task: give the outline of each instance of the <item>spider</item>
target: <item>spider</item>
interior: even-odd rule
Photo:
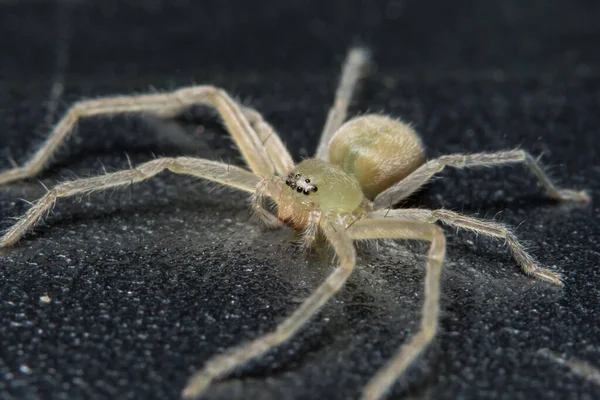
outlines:
[[[304,243],[309,246],[318,238],[323,238],[333,249],[338,259],[337,266],[324,282],[288,317],[271,332],[250,342],[231,349],[211,359],[189,381],[182,394],[186,399],[200,396],[214,380],[225,378],[230,372],[291,338],[340,290],[356,266],[356,252],[353,241],[380,239],[412,239],[430,242],[425,268],[424,298],[419,330],[376,374],[365,387],[361,399],[381,399],[432,340],[438,327],[440,284],[446,244],[444,233],[436,222],[505,240],[517,263],[525,274],[562,286],[561,275],[544,268],[526,251],[509,228],[499,223],[466,216],[445,209],[391,208],[413,193],[446,167],[460,168],[487,167],[521,163],[527,166],[550,197],[557,200],[584,203],[590,200],[586,192],[557,188],[530,153],[520,149],[488,153],[446,155],[426,161],[421,140],[413,128],[400,120],[381,115],[364,115],[346,121],[348,107],[358,82],[364,76],[370,59],[369,52],[363,48],[351,48],[347,56],[333,104],[330,110],[314,157],[295,164],[280,138],[258,112],[233,100],[224,90],[211,86],[190,86],[168,93],[110,97],[76,102],[66,113],[37,152],[23,165],[0,174],[0,185],[35,176],[44,166],[81,118],[97,115],[147,113],[164,118],[174,117],[193,104],[204,104],[216,108],[250,170],[214,161],[189,157],[159,158],[130,169],[88,178],[64,182],[47,191],[0,239],[0,248],[14,245],[61,198],[87,194],[144,181],[165,170],[206,179],[250,193],[252,210],[268,227],[275,228],[287,225],[301,232]],[[267,206],[266,201],[277,207],[277,216]]]

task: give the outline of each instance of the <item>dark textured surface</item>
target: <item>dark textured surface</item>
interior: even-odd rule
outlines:
[[[9,155],[22,163],[49,130],[44,123],[45,106],[56,71],[57,35],[68,39],[65,87],[58,113],[80,97],[170,89],[196,81],[218,84],[259,109],[277,128],[297,159],[312,153],[338,78],[339,65],[351,43],[364,42],[372,48],[378,66],[352,111],[384,111],[414,123],[427,144],[430,158],[444,153],[500,150],[520,146],[543,156],[553,176],[566,187],[587,188],[594,199],[590,206],[570,208],[544,199],[531,178],[521,167],[444,173],[413,200],[413,205],[447,208],[500,220],[513,226],[542,263],[562,271],[567,279],[564,291],[523,277],[501,243],[448,229],[448,257],[444,274],[441,328],[435,342],[394,389],[391,398],[464,399],[593,399],[600,388],[537,353],[544,347],[600,365],[599,269],[598,173],[600,108],[599,4],[594,1],[521,1],[383,2],[360,1],[214,2],[170,1],[114,2],[71,2],[0,1],[0,169],[9,168]],[[126,190],[59,202],[44,224],[14,248],[0,253],[0,399],[132,398],[177,398],[189,375],[213,354],[272,329],[329,272],[328,255],[299,253],[288,230],[265,232],[250,216],[244,194],[165,174]],[[346,286],[296,338],[209,389],[207,399],[356,399],[367,380],[417,328],[421,298],[425,244],[398,242],[362,248],[359,269]],[[47,187],[62,179],[128,167],[126,153],[136,165],[157,155],[191,155],[241,162],[211,111],[195,108],[177,121],[160,122],[147,118],[95,118],[81,123],[79,131],[40,178]],[[0,188],[0,217],[4,229],[28,207],[21,199],[34,200],[45,192],[36,179]]]

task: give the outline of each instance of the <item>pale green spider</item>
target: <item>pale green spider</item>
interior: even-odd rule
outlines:
[[[341,288],[355,268],[356,258],[353,240],[388,239],[417,239],[431,242],[426,263],[425,288],[420,330],[376,375],[367,385],[362,398],[371,400],[383,398],[392,385],[435,336],[438,320],[441,270],[445,254],[445,236],[435,221],[506,240],[517,262],[525,273],[558,285],[562,284],[559,274],[538,266],[534,258],[527,253],[511,231],[504,225],[460,215],[446,210],[406,209],[389,209],[393,205],[406,198],[447,166],[461,168],[523,163],[529,167],[549,196],[557,200],[586,202],[590,199],[584,192],[556,188],[532,156],[520,149],[486,154],[448,155],[426,162],[421,140],[412,128],[403,122],[380,115],[366,115],[344,122],[351,97],[368,61],[368,52],[357,47],[349,52],[333,106],[330,110],[315,157],[295,165],[278,136],[257,111],[236,103],[223,91],[211,86],[188,87],[170,93],[135,96],[123,96],[84,101],[75,104],[55,127],[49,138],[25,165],[0,174],[0,185],[36,175],[72,130],[80,118],[94,115],[141,112],[166,118],[175,116],[193,104],[207,104],[216,108],[243,155],[251,171],[214,161],[186,157],[162,158],[144,163],[133,169],[62,183],[50,190],[30,208],[26,214],[0,238],[0,247],[12,246],[52,207],[58,198],[86,194],[143,181],[165,170],[204,178],[252,193],[252,209],[268,226],[279,227],[285,224],[303,232],[303,238],[309,246],[320,232],[335,250],[340,263],[333,272],[300,307],[270,333],[215,357],[191,378],[183,393],[187,399],[201,395],[213,380],[222,378],[236,368],[289,339]],[[265,199],[270,199],[277,207],[277,217],[262,206]]]

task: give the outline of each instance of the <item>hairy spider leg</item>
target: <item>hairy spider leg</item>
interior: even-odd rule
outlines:
[[[322,218],[320,227],[328,241],[331,245],[339,258],[339,264],[324,282],[303,302],[301,306],[286,319],[276,327],[274,331],[258,338],[251,342],[228,350],[224,353],[213,358],[206,363],[203,369],[196,373],[190,380],[183,392],[183,397],[187,399],[194,398],[202,394],[212,381],[223,377],[250,360],[258,357],[291,338],[312,317],[331,297],[337,293],[354,270],[356,262],[356,256],[355,249],[348,235],[342,222],[333,218]]]
[[[370,56],[369,50],[363,48],[357,47],[351,49],[348,54],[343,66],[341,78],[335,96],[335,100],[328,113],[327,119],[322,132],[315,156],[316,158],[327,159],[329,143],[334,134],[344,122],[347,115],[347,111],[358,82],[365,75]]]
[[[362,400],[378,400],[384,397],[394,383],[405,371],[428,345],[435,335],[438,326],[441,270],[445,256],[446,240],[441,228],[436,225],[421,222],[386,219],[363,219],[348,227],[347,234],[354,240],[387,239],[410,239],[423,240],[431,242],[425,267],[426,274],[425,278],[424,299],[422,309],[420,328],[417,334],[406,344],[401,347],[397,353],[384,367],[380,369],[363,390]]]
[[[375,218],[391,218],[403,220],[407,220],[420,221],[432,223],[439,221],[447,225],[454,227],[461,228],[490,237],[504,239],[512,253],[513,256],[525,274],[561,286],[563,285],[560,274],[541,267],[535,258],[527,252],[510,228],[503,224],[492,221],[488,221],[467,216],[447,210],[409,209],[398,209],[394,210],[379,210],[373,213],[370,217]]]
[[[445,155],[427,162],[405,178],[381,193],[373,201],[375,210],[389,207],[408,197],[422,186],[434,175],[440,172],[447,167],[461,168],[482,167],[488,167],[519,163],[524,164],[532,171],[545,190],[547,195],[551,198],[563,201],[589,202],[589,197],[585,192],[568,189],[561,189],[556,186],[538,163],[530,154],[523,150],[513,150],[491,153],[457,154]]]
[[[109,97],[92,100],[86,100],[75,103],[55,126],[48,138],[24,165],[0,173],[0,185],[34,176],[40,172],[67,137],[72,133],[75,126],[81,118],[97,115],[107,115],[139,112],[152,114],[164,118],[172,118],[193,104],[208,104],[218,111],[244,158],[253,172],[262,176],[271,176],[276,172],[283,175],[294,166],[293,161],[276,133],[262,118],[258,112],[248,107],[241,108],[225,91],[211,86],[194,86],[184,88],[168,93],[147,94],[143,95]],[[248,117],[252,120],[257,130],[248,122]]]
[[[226,164],[204,159],[184,157],[176,158],[161,158],[144,163],[133,169],[120,171],[90,178],[76,180],[59,184],[34,203],[32,207],[0,238],[0,248],[9,246],[14,244],[50,210],[58,198],[70,197],[77,195],[84,195],[112,188],[124,187],[144,181],[165,170],[180,174],[190,175],[206,179],[252,193],[261,178],[244,169]]]

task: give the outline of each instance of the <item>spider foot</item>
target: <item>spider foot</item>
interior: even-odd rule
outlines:
[[[536,278],[549,282],[562,287],[564,284],[562,274],[554,272],[542,267],[534,267],[529,273]]]
[[[0,186],[16,181],[24,179],[28,177],[29,175],[25,169],[19,168],[14,168],[4,171],[0,172]]]
[[[203,371],[200,371],[193,376],[188,383],[184,389],[182,393],[183,399],[189,400],[198,398],[207,388],[213,380],[213,377]]]
[[[579,191],[568,189],[562,189],[549,193],[550,197],[560,201],[574,202],[585,203],[590,203],[591,198],[586,191]]]

